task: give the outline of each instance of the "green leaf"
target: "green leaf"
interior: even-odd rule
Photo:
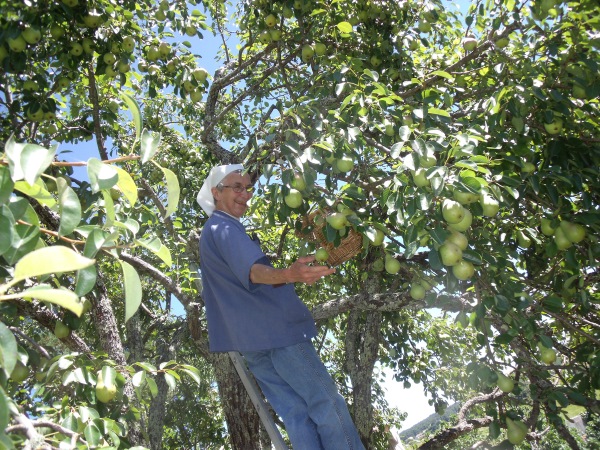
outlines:
[[[427,110],[429,114],[432,114],[447,117],[448,117],[449,119],[450,115],[447,111],[436,108],[431,107]]]
[[[131,112],[136,131],[136,140],[139,140],[142,129],[142,115],[138,104],[135,99],[126,93],[122,93],[121,96],[123,100]]]
[[[451,80],[455,79],[454,78],[450,73],[443,71],[437,70],[433,72],[432,71],[432,75],[438,76]]]
[[[95,448],[99,445],[102,435],[98,427],[92,422],[84,428],[83,432],[88,445]]]
[[[151,393],[152,397],[156,397],[156,396],[158,393],[158,389],[156,383],[153,378],[149,377],[147,377],[146,380]]]
[[[146,376],[146,372],[144,371],[139,371],[134,374],[132,378],[132,382],[133,386],[137,388],[141,386],[145,380]]]
[[[156,367],[151,364],[141,361],[143,362],[135,362],[134,364],[140,367],[146,371],[149,372],[156,372]]]
[[[16,236],[15,229],[15,221],[10,208],[5,205],[0,205],[0,256],[11,247],[13,240]]]
[[[38,226],[34,226],[18,224],[14,229],[15,233],[10,248],[3,253],[3,257],[10,266],[15,263],[25,255],[34,250],[37,246],[39,241],[40,231]]]
[[[118,172],[112,165],[106,164],[96,158],[90,158],[87,163],[87,170],[93,193],[99,192],[100,190],[112,188],[118,181]]]
[[[168,248],[162,244],[159,238],[155,237],[153,238],[136,240],[135,242],[145,248],[146,248],[156,254],[169,268],[172,264],[172,260],[170,252]]]
[[[60,236],[66,236],[72,233],[81,220],[81,205],[78,197],[74,190],[70,187],[65,179],[59,176],[56,180],[58,190],[60,223],[58,232]]]
[[[79,297],[75,293],[64,288],[56,289],[46,284],[42,284],[25,290],[17,294],[11,294],[11,296],[17,296],[21,298],[31,298],[52,303],[60,306],[71,311],[79,317],[83,311],[83,303],[79,301]]]
[[[165,381],[171,390],[175,390],[177,386],[177,381],[175,377],[171,374],[167,372],[163,373],[163,374]]]
[[[21,165],[24,171],[24,178],[31,186],[38,180],[40,176],[49,166],[53,160],[56,152],[56,146],[52,149],[47,149],[38,145],[32,144],[27,144],[23,149],[21,156]]]
[[[133,206],[137,202],[138,196],[137,186],[128,172],[121,168],[115,167],[117,171],[118,175],[118,180],[117,185],[131,206]]]
[[[66,272],[78,270],[89,266],[95,263],[95,260],[87,258],[74,251],[67,247],[55,245],[38,249],[23,256],[15,266],[14,277],[14,282],[37,276],[60,272]]]
[[[345,33],[350,33],[353,31],[353,27],[352,26],[349,22],[344,21],[337,24],[337,28],[338,28],[340,32]]]
[[[110,238],[111,234],[99,228],[95,227],[87,236],[86,242],[84,247],[83,254],[86,257],[90,258],[94,258],[98,252],[109,238]]]
[[[112,227],[115,221],[116,216],[115,215],[115,209],[113,200],[111,194],[109,190],[102,190],[102,192],[104,203],[104,210],[106,214],[105,219],[104,227],[108,228]]]
[[[10,401],[5,392],[3,388],[0,385],[0,437],[4,432],[5,428],[7,427],[10,420],[10,414],[9,403]],[[0,440],[0,448],[7,448],[2,440]]]
[[[83,296],[90,292],[94,287],[96,283],[97,277],[97,271],[96,267],[92,265],[92,266],[82,269],[77,272],[76,280],[75,293],[79,296]]]
[[[9,167],[4,166],[0,165],[0,205],[3,205],[8,202],[11,196],[12,192],[14,188],[14,183],[10,175]]]
[[[38,179],[35,184],[31,185],[26,181],[17,181],[14,186],[14,189],[36,199],[39,203],[52,209],[56,206],[56,202],[54,197],[46,190],[42,180]]]
[[[160,143],[161,137],[160,133],[155,134],[148,130],[144,129],[142,133],[141,140],[141,163],[143,164],[151,159],[157,151]]]
[[[140,306],[142,298],[142,290],[140,278],[135,268],[125,261],[120,261],[122,268],[124,280],[125,294],[125,320],[126,322],[133,316]]]
[[[30,185],[34,184],[44,170],[49,166],[53,159],[56,151],[56,147],[50,150],[35,144],[16,143],[12,135],[6,143],[4,148],[8,163],[12,181],[26,180]]]
[[[117,373],[114,367],[108,365],[104,365],[101,370],[101,373],[102,379],[105,385],[115,385],[117,376]]]
[[[18,356],[18,349],[15,337],[8,327],[4,323],[0,322],[0,367],[4,369],[8,376],[11,374],[16,364]]]
[[[198,369],[190,365],[182,365],[181,367],[181,371],[185,373],[189,376],[199,385],[201,384],[201,380],[200,373]]]
[[[551,295],[547,297],[542,301],[543,308],[551,312],[558,313],[562,312],[564,308],[562,299],[559,296]]]
[[[180,188],[179,183],[177,177],[174,172],[166,168],[160,167],[164,175],[165,176],[168,194],[167,195],[167,205],[165,213],[165,217],[168,217],[176,211],[178,206],[180,194]]]

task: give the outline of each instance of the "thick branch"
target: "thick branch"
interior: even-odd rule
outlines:
[[[493,421],[493,417],[486,416],[486,417],[468,420],[459,423],[455,426],[442,431],[419,447],[419,450],[433,450],[444,449],[448,443],[460,437],[461,436],[469,433],[476,429],[482,428],[487,426]]]
[[[351,310],[364,311],[397,311],[404,308],[421,308],[425,306],[423,302],[417,302],[410,297],[407,292],[390,293],[374,294],[367,296],[363,293],[344,298],[337,298],[316,306],[313,310],[313,316],[315,320],[325,320]]]

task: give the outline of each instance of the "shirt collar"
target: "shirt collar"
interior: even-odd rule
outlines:
[[[213,214],[217,214],[219,213],[229,217],[239,222],[241,222],[241,218],[239,218],[235,217],[228,213],[224,211],[220,210],[215,210]]]

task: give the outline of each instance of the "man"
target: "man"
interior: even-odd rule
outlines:
[[[364,449],[345,403],[311,343],[311,339],[316,335],[316,328],[310,312],[295,293],[293,283],[300,282],[310,284],[336,271],[325,266],[311,266],[315,256],[302,257],[287,268],[275,269],[257,242],[248,236],[240,220],[245,213],[254,188],[249,175],[245,173],[241,165],[223,165],[212,169],[197,197],[199,203],[209,217],[203,228],[200,241],[200,263],[208,326],[210,350],[216,352],[237,351],[241,352],[268,401],[283,421],[294,450],[329,450]]]

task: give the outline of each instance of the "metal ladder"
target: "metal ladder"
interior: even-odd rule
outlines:
[[[265,428],[276,450],[289,450],[282,437],[270,413],[265,400],[255,380],[246,365],[242,355],[238,352],[232,351],[228,353],[240,378],[258,413],[259,417]]]

